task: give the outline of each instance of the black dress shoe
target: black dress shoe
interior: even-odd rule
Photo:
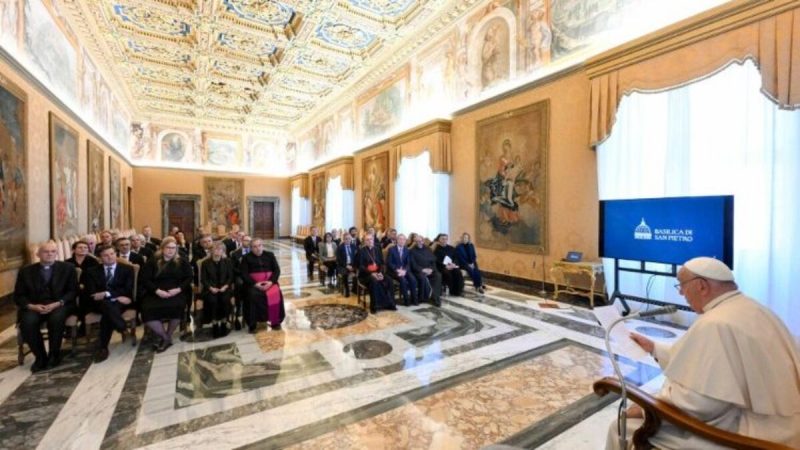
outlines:
[[[389,307],[385,309],[387,309],[392,311],[396,311],[397,309],[396,305],[392,305]]]
[[[227,327],[227,324],[223,322],[219,327],[219,337],[224,337],[228,335],[229,333],[229,331]]]
[[[212,326],[212,336],[213,338],[217,338],[221,336],[220,335],[219,325],[215,323]]]
[[[34,373],[40,372],[47,369],[47,362],[45,361],[36,360],[32,365],[31,368],[31,372]]]
[[[172,346],[173,345],[172,342],[171,342],[163,341],[156,350],[157,353],[162,353]]]
[[[94,361],[95,363],[99,363],[105,361],[109,356],[109,352],[107,348],[101,348],[97,350],[96,351],[94,355]]]
[[[249,328],[248,332],[251,334],[256,334],[256,326],[249,326]]]
[[[274,325],[270,325],[271,329],[276,330],[280,330],[282,329],[281,324],[276,324]]]
[[[242,329],[242,325],[239,319],[237,317],[234,322],[234,329],[238,331]]]

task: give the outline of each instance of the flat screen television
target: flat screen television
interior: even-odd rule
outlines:
[[[733,214],[734,196],[701,196],[697,197],[684,197],[610,200],[600,201],[600,257],[672,264],[682,264],[693,257],[706,256],[717,258],[733,269]]]

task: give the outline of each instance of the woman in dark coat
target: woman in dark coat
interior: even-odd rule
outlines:
[[[212,334],[214,338],[226,336],[228,333],[227,322],[230,309],[234,278],[234,271],[232,261],[225,256],[226,246],[221,240],[213,244],[210,257],[204,260],[201,267],[201,277],[203,305],[203,324],[212,323]]]
[[[146,324],[161,340],[156,349],[158,352],[162,352],[172,345],[172,335],[179,324],[188,298],[193,294],[191,285],[193,276],[192,269],[187,260],[178,254],[178,246],[174,237],[167,237],[160,243],[160,251],[147,261],[141,273],[143,294],[142,301],[142,319]],[[169,320],[168,328],[164,328],[163,322]]]
[[[475,247],[471,240],[469,233],[464,232],[462,235],[461,242],[456,247],[456,254],[458,258],[457,264],[459,265],[461,269],[465,270],[473,280],[473,284],[480,294],[485,293],[485,287],[482,282],[482,276],[477,261],[477,257]]]
[[[457,264],[458,258],[455,248],[448,244],[449,236],[446,234],[439,234],[436,239],[438,245],[434,253],[436,258],[438,271],[442,274],[442,284],[446,285],[451,296],[461,296],[464,286],[464,279],[460,268]]]

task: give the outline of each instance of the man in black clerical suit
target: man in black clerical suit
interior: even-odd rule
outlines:
[[[240,266],[242,258],[250,252],[250,247],[252,238],[248,235],[243,235],[241,242],[241,246],[237,249],[230,253],[229,257],[233,263],[235,284],[234,291],[235,302],[234,323],[233,325],[235,330],[241,330],[242,327],[240,317],[244,319],[245,323],[248,323],[247,310],[242,308],[247,292],[244,288],[244,284],[240,272]]]
[[[356,277],[358,266],[358,249],[353,242],[352,237],[348,234],[344,234],[342,244],[338,246],[336,251],[337,255],[337,268],[343,279],[344,287],[345,297],[349,297],[352,283],[352,290],[356,290]]]
[[[144,258],[140,255],[136,253],[131,250],[131,240],[125,237],[120,237],[115,242],[115,247],[118,253],[119,257],[131,263],[139,266],[140,268],[144,266],[145,262]]]
[[[438,245],[434,253],[437,260],[437,268],[442,275],[442,281],[448,287],[449,295],[458,296],[462,294],[465,283],[461,269],[456,263],[459,258],[453,246],[449,245],[449,236],[446,234],[439,234],[436,239]]]
[[[417,280],[418,290],[421,302],[431,297],[435,306],[441,306],[440,298],[442,278],[436,267],[436,258],[431,249],[424,244],[424,238],[420,235],[416,235],[414,245],[410,250],[410,267]]]
[[[281,323],[285,317],[284,299],[278,283],[280,275],[280,267],[274,254],[263,249],[263,240],[257,238],[251,241],[251,252],[244,256],[239,266],[241,275],[247,294],[247,302],[244,308],[249,310],[248,315],[249,333],[256,333],[257,322],[268,321],[273,329],[280,329]]]
[[[379,308],[384,309],[393,310],[397,309],[392,295],[393,291],[392,279],[385,275],[385,265],[383,260],[382,251],[379,247],[375,245],[375,238],[373,234],[367,234],[364,238],[364,245],[359,251],[358,262],[359,260],[359,278],[362,284],[366,285],[369,291],[370,297],[370,311],[375,314]]]
[[[315,263],[319,261],[319,252],[318,248],[320,240],[317,227],[312,226],[311,231],[311,235],[307,236],[304,241],[304,248],[307,260],[307,270],[309,281],[313,279],[313,271]],[[322,279],[322,272],[320,267],[319,272],[319,278]]]
[[[85,295],[84,300],[89,303],[87,309],[102,315],[99,341],[94,358],[94,362],[101,362],[107,359],[109,354],[108,347],[113,331],[118,331],[124,336],[126,332],[126,325],[122,317],[122,311],[133,307],[134,270],[132,266],[117,261],[117,254],[113,247],[107,246],[101,248],[100,253],[102,264],[89,269],[82,274],[81,281],[84,286]]]
[[[36,359],[31,368],[32,373],[58,366],[61,360],[60,351],[67,315],[74,306],[78,290],[78,282],[75,267],[71,264],[57,261],[57,246],[52,240],[40,246],[37,254],[41,261],[22,268],[18,273],[14,293],[14,300],[18,307],[20,329],[24,340],[30,347]],[[47,323],[49,342],[49,356],[45,348],[40,328],[42,323]]]

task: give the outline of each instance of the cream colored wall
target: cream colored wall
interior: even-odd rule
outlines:
[[[582,71],[453,118],[451,131],[453,155],[453,171],[451,180],[450,233],[457,236],[466,231],[474,236],[477,210],[477,186],[475,139],[476,122],[497,114],[549,99],[550,103],[550,144],[547,159],[548,169],[547,182],[549,209],[548,233],[549,238],[545,261],[549,276],[549,265],[563,257],[568,250],[583,251],[586,259],[598,259],[598,199],[595,151],[589,147],[589,80]],[[478,246],[479,264],[483,270],[535,280],[542,279],[541,256],[508,251],[498,251]]]
[[[91,140],[104,150],[104,169],[105,223],[109,223],[109,200],[108,157],[112,152],[98,141],[84,128],[74,121],[62,110],[58,108],[43,94],[38,91],[7,64],[0,60],[0,76],[4,77],[27,93],[27,150],[28,228],[27,242],[32,243],[44,241],[51,237],[50,211],[49,130],[49,112],[53,112],[79,133],[79,161],[78,180],[79,230],[86,233],[88,226],[87,138]],[[0,297],[13,292],[17,270],[0,272]],[[121,166],[121,176],[128,184],[132,184],[131,166],[115,155]],[[124,225],[126,211],[122,210]]]
[[[134,226],[139,229],[148,224],[152,226],[154,235],[162,236],[161,194],[179,194],[204,195],[204,177],[212,177],[239,178],[244,179],[245,203],[242,218],[243,227],[247,230],[249,213],[246,197],[251,196],[271,196],[280,198],[279,230],[281,236],[288,236],[290,232],[291,212],[290,208],[291,190],[288,178],[272,178],[206,171],[151,168],[137,168],[133,172],[135,185],[133,193],[134,213]],[[201,199],[201,223],[205,223],[206,219],[203,204],[205,199]]]

